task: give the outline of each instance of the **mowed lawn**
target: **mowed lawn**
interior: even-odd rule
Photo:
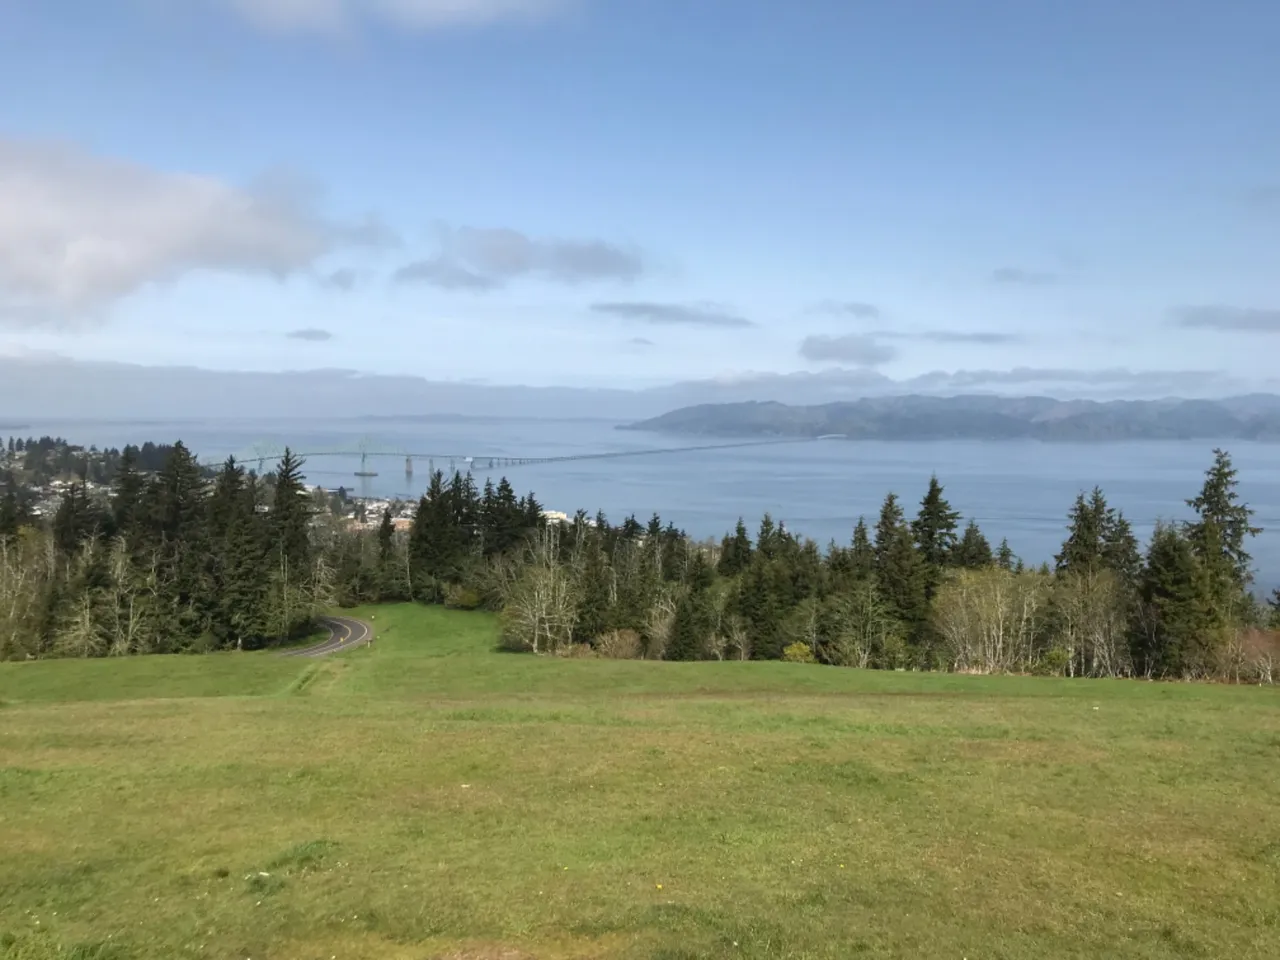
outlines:
[[[917,957],[929,958],[1280,957],[1280,694],[1275,689],[880,673],[783,664],[678,664],[542,659],[494,652],[497,624],[487,616],[396,606],[358,612],[378,630],[375,646],[324,662],[254,654],[0,665],[0,957],[43,958],[486,958]]]

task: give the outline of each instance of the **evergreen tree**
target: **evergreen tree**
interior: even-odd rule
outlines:
[[[20,522],[20,511],[15,482],[11,471],[6,477],[6,489],[0,500],[0,542],[10,543],[16,536],[19,530]],[[11,445],[14,440],[10,439]]]
[[[784,645],[782,626],[787,610],[785,593],[790,587],[777,573],[775,566],[757,551],[752,563],[741,576],[734,592],[733,609],[746,623],[751,640],[751,655],[753,659],[766,660],[779,658]]]
[[[1079,493],[1069,515],[1068,536],[1061,549],[1055,558],[1056,568],[1059,573],[1082,571],[1100,566],[1103,555],[1103,533],[1106,504],[1100,489],[1095,488],[1091,499],[1086,500],[1084,493]]]
[[[927,589],[928,572],[917,549],[909,526],[904,522],[903,513],[895,495],[890,493],[884,502],[877,526],[875,546],[876,560],[876,583],[881,596],[896,619],[907,627],[909,633],[917,640],[921,639],[923,626],[927,623],[928,611]]]
[[[588,546],[579,585],[579,602],[574,630],[576,643],[593,643],[615,627],[613,615],[613,575],[599,541]]]
[[[1002,538],[1001,542],[997,550],[995,559],[996,565],[1005,570],[1012,571],[1016,570],[1021,562],[1014,554],[1006,538]]]
[[[118,534],[131,538],[137,534],[139,526],[144,520],[143,511],[143,500],[146,486],[144,478],[137,468],[137,449],[132,446],[126,446],[121,455],[112,486],[113,490],[112,504],[114,528]]]
[[[1272,609],[1270,620],[1272,629],[1280,632],[1280,588],[1276,588],[1273,592],[1272,597],[1267,601]]]
[[[205,496],[207,487],[197,460],[182,443],[178,442],[170,449],[162,468],[145,496],[150,522],[150,540],[157,553],[158,569],[157,599],[160,619],[168,623],[165,641],[158,652],[169,652],[189,648],[206,629],[211,598],[206,580],[207,552]]]
[[[1214,607],[1214,586],[1209,572],[1197,557],[1193,543],[1177,527],[1161,524],[1154,533],[1149,547],[1141,584],[1141,597],[1145,614],[1145,627],[1139,640],[1135,659],[1144,664],[1149,674],[1178,676],[1195,675],[1212,668],[1221,626]]]
[[[180,542],[193,543],[203,524],[205,485],[201,470],[195,458],[182,442],[178,442],[171,448],[163,466],[145,497],[150,507],[150,527],[155,538],[172,544]]]
[[[1262,529],[1251,524],[1252,510],[1239,499],[1237,473],[1228,452],[1215,448],[1213,464],[1206,473],[1204,485],[1199,495],[1186,503],[1196,511],[1199,520],[1187,526],[1187,536],[1200,558],[1214,575],[1219,569],[1242,591],[1252,582],[1251,558],[1245,547],[1246,540],[1261,533]]]
[[[850,570],[856,580],[867,580],[873,577],[876,569],[877,557],[876,551],[871,541],[865,518],[859,517],[854,529],[850,554]]]
[[[1069,516],[1068,536],[1055,560],[1057,573],[1085,573],[1106,568],[1115,573],[1122,583],[1131,586],[1136,584],[1142,564],[1137,541],[1127,520],[1122,513],[1109,506],[1101,489],[1095,487],[1087,500],[1083,494],[1078,495]]]
[[[943,495],[944,489],[934,474],[930,479],[927,491],[921,503],[919,512],[911,527],[915,543],[924,563],[935,571],[939,571],[952,561],[952,556],[957,544],[956,529],[960,514],[953,510]],[[932,579],[936,583],[936,574]]]
[[[499,482],[491,499],[487,494],[482,498],[480,509],[485,553],[490,556],[505,555],[519,546],[526,531],[524,510],[508,480],[504,476]]]
[[[898,538],[899,532],[904,526],[904,514],[895,493],[889,493],[883,502],[876,528],[874,544],[875,562],[878,573],[885,565],[887,554]]]
[[[980,529],[976,521],[970,519],[953,554],[954,564],[962,568],[972,570],[985,568],[993,563],[993,556],[989,542]],[[1008,551],[1007,541],[1002,543],[1002,549]]]
[[[1106,567],[1116,574],[1121,583],[1131,588],[1136,584],[1141,574],[1142,560],[1138,542],[1128,521],[1120,511],[1107,511],[1104,528],[1103,561]]]
[[[756,553],[766,560],[772,559],[776,556],[779,546],[779,540],[778,529],[771,515],[767,511],[762,518],[756,539]]]
[[[230,456],[225,462],[215,481],[208,503],[208,532],[211,539],[219,543],[226,540],[233,522],[238,519],[245,509],[246,480],[244,469]]]
[[[385,566],[391,558],[394,535],[394,526],[391,512],[388,508],[384,509],[378,532],[378,552],[380,564]]]
[[[681,596],[677,603],[671,634],[664,655],[665,660],[680,661],[700,660],[704,654],[705,646],[712,629],[712,614],[708,596],[705,591],[688,591]]]
[[[749,566],[753,553],[753,547],[743,519],[739,517],[733,535],[723,538],[718,571],[722,576],[731,577],[738,575]]]
[[[414,582],[426,591],[423,598],[433,601],[440,599],[440,584],[448,574],[448,508],[443,472],[437,471],[431,475],[427,489],[419,501],[410,532],[410,558],[415,573]],[[512,509],[516,508],[512,493]]]
[[[256,513],[249,509],[241,509],[231,521],[222,548],[224,561],[221,589],[218,598],[218,616],[220,631],[226,644],[238,649],[258,647],[269,634],[268,600],[270,581],[270,572],[266,546],[256,520]]]
[[[81,512],[81,497],[79,485],[73,484],[63,493],[53,520],[52,527],[54,543],[60,553],[68,557],[79,549],[83,534]]]
[[[310,568],[312,556],[310,537],[312,505],[306,489],[302,473],[303,463],[287,447],[275,471],[273,496],[270,514],[271,536],[277,564],[283,564],[296,573],[290,575],[301,579]]]
[[[809,598],[817,598],[825,595],[827,585],[821,552],[813,541],[807,540],[797,546],[794,540],[789,540],[790,547],[783,560],[788,570],[791,587],[790,600],[793,605]]]
[[[711,587],[715,580],[716,571],[709,562],[702,548],[682,540],[679,545],[685,549],[688,555],[688,561],[685,567],[683,579],[684,584],[692,590],[697,591],[707,590]]]

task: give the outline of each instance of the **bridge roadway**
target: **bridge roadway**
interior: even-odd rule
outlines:
[[[790,444],[804,444],[835,439],[844,439],[843,435],[826,435],[812,438],[784,438],[662,448],[652,448],[536,457],[427,453],[417,453],[400,450],[331,450],[297,451],[294,455],[302,459],[311,459],[325,457],[342,457],[365,460],[376,457],[394,457],[408,460],[447,461],[467,464],[472,467],[485,464],[486,468],[535,465],[710,451]],[[265,455],[236,457],[238,463],[262,465],[281,460],[282,452]]]

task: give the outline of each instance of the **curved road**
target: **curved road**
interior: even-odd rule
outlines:
[[[286,651],[282,656],[301,657],[319,657],[346,651],[371,642],[373,637],[372,629],[362,621],[343,617],[321,617],[317,621],[329,630],[329,637],[317,644],[301,649]]]

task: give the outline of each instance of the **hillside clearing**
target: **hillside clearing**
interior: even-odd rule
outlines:
[[[318,662],[251,654],[0,664],[0,952],[31,960],[78,948],[81,957],[472,958],[917,957],[1273,957],[1280,934],[1280,699],[1271,689],[867,672],[776,663],[683,664],[545,659],[494,652],[497,625],[487,616],[408,606],[358,611],[379,633],[373,648]]]

